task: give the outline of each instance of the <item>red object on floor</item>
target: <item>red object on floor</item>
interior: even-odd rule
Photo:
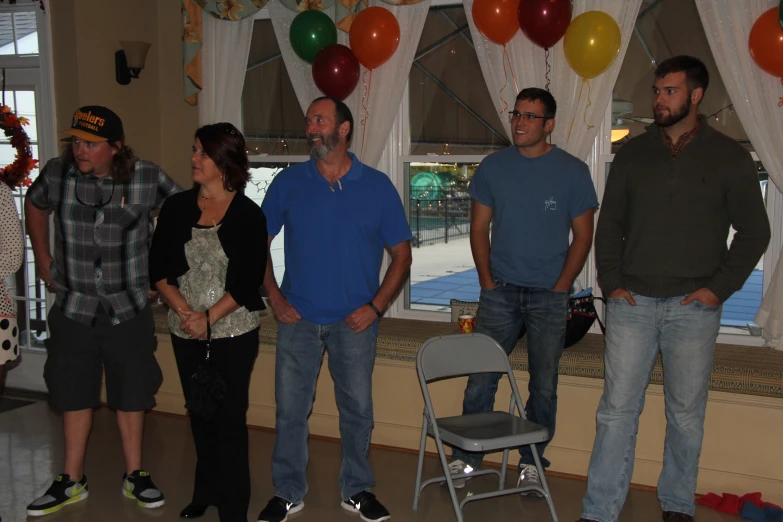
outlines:
[[[761,508],[769,506],[780,509],[780,507],[770,503],[763,502],[761,493],[756,492],[743,495],[742,498],[736,495],[725,493],[721,496],[713,493],[709,493],[696,499],[697,503],[711,508],[723,513],[739,515],[743,504],[747,501]]]
[[[720,512],[735,515],[739,515],[742,503],[740,501],[740,497],[736,495],[724,493],[722,497],[713,493],[709,493],[695,500],[698,503],[707,506]]]
[[[740,502],[743,503],[746,501],[752,503],[758,507],[762,508],[762,509],[768,506],[781,510],[780,506],[771,503],[763,502],[761,499],[762,494],[757,492],[753,493],[747,494],[740,498]]]

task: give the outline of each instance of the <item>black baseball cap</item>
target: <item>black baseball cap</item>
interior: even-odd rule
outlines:
[[[66,134],[91,142],[120,141],[124,141],[124,134],[122,122],[118,115],[109,109],[102,106],[85,106],[78,109],[73,116],[70,129],[62,130],[60,132]]]

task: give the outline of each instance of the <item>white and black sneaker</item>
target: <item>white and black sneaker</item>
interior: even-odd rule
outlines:
[[[347,499],[342,501],[341,506],[345,509],[360,514],[361,519],[368,522],[379,522],[389,520],[391,516],[387,509],[379,502],[373,493],[366,491],[357,494]]]
[[[451,475],[468,474],[475,470],[473,467],[463,461],[458,459],[449,463],[448,468]],[[453,485],[455,489],[460,489],[465,487],[466,483],[472,477],[458,478],[452,478]]]
[[[520,464],[519,469],[520,474],[518,480],[517,487],[536,486],[541,487],[541,484],[538,471],[535,465]],[[544,496],[538,491],[534,490],[530,490],[520,493],[524,496],[531,495],[541,498]]]
[[[274,496],[268,503],[266,507],[261,512],[258,518],[258,522],[285,522],[287,519],[289,514],[293,514],[301,511],[304,507],[304,502],[292,503],[278,496]]]

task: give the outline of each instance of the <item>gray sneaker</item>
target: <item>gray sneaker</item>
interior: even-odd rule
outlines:
[[[123,474],[123,480],[122,493],[124,497],[136,500],[137,504],[144,508],[156,508],[165,505],[165,498],[162,492],[153,483],[149,474],[142,470],[136,470],[129,475]]]
[[[475,470],[471,466],[463,461],[458,459],[451,462],[448,466],[450,474],[454,475],[470,473]],[[461,489],[465,487],[466,483],[471,477],[465,477],[463,478],[453,478],[452,481],[455,489]]]
[[[57,512],[65,506],[88,498],[87,476],[83,475],[82,479],[78,482],[71,480],[69,474],[60,474],[54,481],[45,494],[32,502],[27,508],[27,512],[28,516],[41,516],[51,514]]]
[[[541,484],[539,476],[538,469],[533,465],[520,464],[519,470],[520,474],[517,485],[517,487],[536,486],[541,487]],[[544,496],[538,491],[534,490],[530,490],[520,493],[524,496],[531,495],[541,498]]]

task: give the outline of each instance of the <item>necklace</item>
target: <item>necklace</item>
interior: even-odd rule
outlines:
[[[221,201],[232,196],[234,192],[227,192],[223,195],[218,197],[209,197],[202,195],[204,194],[199,193],[199,197],[203,202],[203,209],[207,208],[206,207],[207,201],[211,201],[216,202]]]
[[[233,193],[231,192],[227,192],[227,193],[220,197],[207,197],[200,193],[199,192],[199,197],[204,200],[213,200],[218,201],[224,199],[228,197]]]
[[[233,195],[233,192],[228,192],[222,196],[218,197],[207,197],[199,192],[199,196],[200,200],[203,200],[199,206],[201,208],[202,212],[206,212],[207,201],[212,201],[217,202],[228,198]],[[213,216],[212,222],[214,227],[217,225]]]

